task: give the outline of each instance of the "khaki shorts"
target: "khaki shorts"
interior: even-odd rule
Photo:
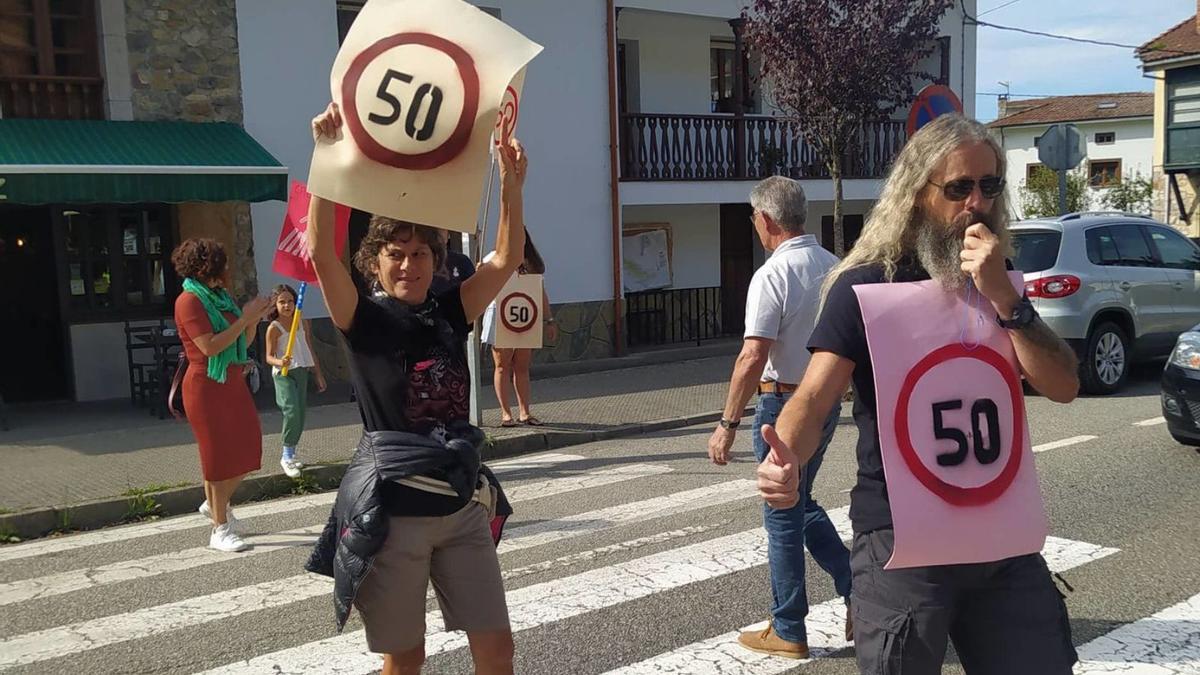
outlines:
[[[426,627],[426,597],[428,585],[432,581],[446,630],[460,630],[470,632],[510,630],[502,577],[486,509],[476,501],[455,513],[442,517],[390,517],[388,536],[358,592],[354,604],[362,616],[369,649],[373,652],[394,654],[408,651],[423,644]]]

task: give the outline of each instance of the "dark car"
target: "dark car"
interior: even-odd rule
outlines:
[[[1187,445],[1200,446],[1200,324],[1180,335],[1164,371],[1162,386],[1162,408],[1170,434],[1179,442]]]

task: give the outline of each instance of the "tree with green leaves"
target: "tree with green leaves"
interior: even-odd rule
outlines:
[[[1044,167],[1035,167],[1027,180],[1022,182],[1017,190],[1023,216],[1027,219],[1046,217],[1054,217],[1059,215],[1059,185],[1057,173]],[[1078,212],[1088,210],[1091,198],[1089,192],[1088,177],[1084,169],[1077,169],[1067,173],[1067,212]]]
[[[1153,193],[1153,185],[1151,180],[1145,177],[1139,172],[1125,174],[1120,182],[1104,189],[1100,199],[1104,207],[1108,209],[1130,213],[1149,214],[1151,208]]]

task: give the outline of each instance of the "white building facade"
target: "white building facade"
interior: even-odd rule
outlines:
[[[1006,177],[1011,205],[1017,217],[1029,217],[1021,211],[1021,189],[1035,172],[1044,168],[1038,158],[1038,141],[1052,124],[1075,124],[1084,138],[1085,156],[1078,169],[1088,176],[1088,208],[1102,209],[1104,192],[1120,181],[1132,178],[1150,180],[1153,170],[1154,147],[1152,93],[1133,93],[1059,97],[1021,102],[1019,109],[992,122],[989,126],[1005,151],[1008,164]]]
[[[539,360],[560,361],[616,355],[628,347],[690,341],[740,332],[746,284],[763,256],[750,224],[749,192],[755,181],[779,170],[802,179],[810,200],[810,233],[831,237],[831,226],[821,224],[832,212],[832,183],[798,138],[770,115],[770,107],[749,77],[735,76],[733,64],[745,51],[736,32],[743,3],[736,0],[588,0],[554,4],[525,0],[484,0],[478,4],[546,48],[528,68],[518,133],[533,158],[526,197],[526,225],[547,263],[547,290],[562,330],[559,344],[540,353]],[[291,170],[291,178],[305,180],[309,165],[308,122],[328,101],[328,74],[340,40],[362,3],[325,0],[240,0],[237,4],[245,128]],[[845,184],[848,241],[877,196],[889,162],[904,142],[903,121],[881,123],[868,130]],[[928,67],[960,95],[968,114],[974,114],[975,31],[957,5],[942,19],[941,39]],[[271,270],[271,257],[285,205],[268,202],[252,205],[258,286],[266,289],[279,281]],[[642,274],[638,264],[665,256],[669,269]],[[627,275],[622,248],[632,242],[639,248]],[[758,70],[753,55],[743,57],[751,76]],[[311,314],[322,316],[321,302],[312,303]]]

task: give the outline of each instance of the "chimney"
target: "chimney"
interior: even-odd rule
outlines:
[[[1002,94],[997,97],[998,114],[998,118],[1003,118],[1007,116],[1007,110],[1009,102],[1009,96]],[[1196,1],[1200,4],[1200,0]]]

